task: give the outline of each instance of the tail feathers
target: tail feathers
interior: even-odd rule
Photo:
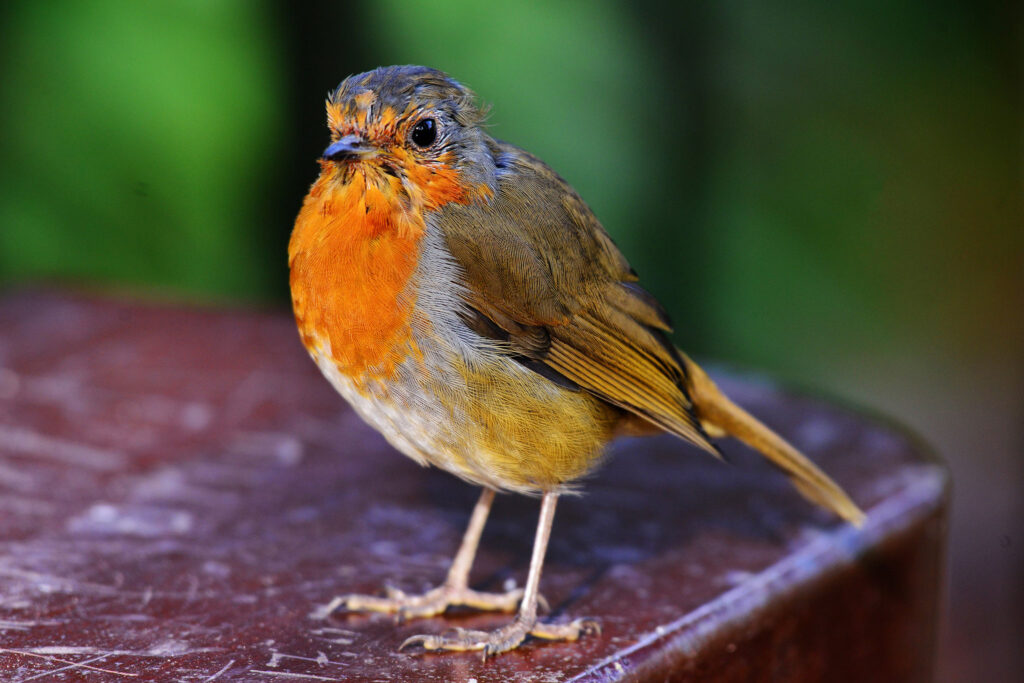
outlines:
[[[682,353],[690,383],[689,388],[696,412],[708,433],[716,435],[723,432],[744,442],[786,472],[797,489],[805,498],[829,510],[858,527],[862,525],[866,517],[860,509],[834,481],[792,446],[770,429],[727,398],[702,369]]]

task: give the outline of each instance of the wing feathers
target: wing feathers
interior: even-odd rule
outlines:
[[[609,331],[596,326],[593,320],[584,316],[564,327],[552,330],[552,342],[545,359],[546,363],[581,386],[607,401],[642,417],[658,426],[687,440],[716,455],[718,451],[708,440],[692,411],[692,405],[681,384],[669,373],[665,373],[665,363],[653,351],[661,351],[660,344],[649,347],[637,346]]]
[[[465,297],[472,311],[465,320],[476,332],[508,344],[510,355],[534,370],[548,369],[566,385],[576,386],[716,454],[693,411],[681,363],[665,334],[670,328],[667,315],[650,294],[635,284],[636,274],[585,204],[564,181],[540,161],[506,144],[499,151],[514,168],[499,177],[498,189],[488,205],[446,204],[442,224],[451,254],[464,273]]]

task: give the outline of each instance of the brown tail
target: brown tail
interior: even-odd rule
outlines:
[[[709,434],[723,432],[740,440],[756,450],[787,473],[800,493],[810,501],[828,509],[858,527],[864,523],[865,515],[860,509],[835,482],[786,441],[726,397],[702,369],[682,353],[690,382],[690,391],[695,407],[695,411]]]

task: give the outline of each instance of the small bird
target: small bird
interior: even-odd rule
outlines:
[[[599,628],[585,617],[559,624],[538,621],[539,583],[558,495],[571,491],[599,463],[606,445],[618,435],[671,433],[717,457],[721,454],[710,439],[731,436],[749,444],[785,472],[804,496],[858,526],[865,516],[836,483],[780,437],[725,397],[703,370],[671,343],[669,319],[579,195],[545,163],[518,147],[490,137],[474,93],[444,73],[423,66],[391,66],[347,77],[328,97],[326,108],[331,141],[319,159],[320,171],[299,212],[289,243],[291,297],[301,340],[325,376],[366,422],[381,432],[394,447],[420,464],[437,466],[483,489],[444,583],[420,596],[389,589],[387,596],[344,595],[319,610],[322,617],[336,610],[393,612],[407,618],[437,615],[455,605],[519,612],[508,625],[490,632],[460,629],[450,634],[412,636],[400,646],[436,650],[482,650],[485,657],[515,649],[528,637],[572,641]],[[468,586],[469,571],[496,491],[542,496],[540,514],[525,588],[502,593],[477,592]]]

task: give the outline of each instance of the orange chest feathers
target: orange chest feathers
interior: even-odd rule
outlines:
[[[289,244],[290,282],[293,306],[302,341],[311,353],[329,354],[340,371],[354,379],[370,376],[389,377],[411,348],[410,318],[415,300],[407,290],[417,265],[424,226],[421,216],[393,205],[394,193],[367,182],[364,174],[356,172],[346,184],[335,183],[335,174],[326,170],[307,196],[298,217]]]

